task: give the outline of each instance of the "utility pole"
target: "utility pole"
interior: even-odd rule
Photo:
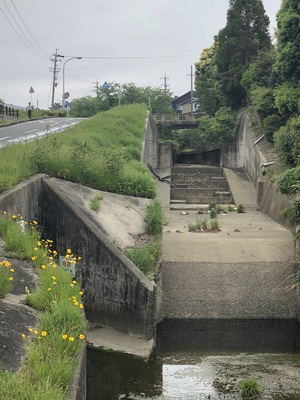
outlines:
[[[164,75],[165,76],[160,79],[164,79],[164,82],[162,86],[164,87],[165,94],[167,92],[168,86],[169,86],[171,85],[167,84],[167,80],[170,78],[166,76],[166,72]]]
[[[189,75],[191,78],[191,95],[190,99],[191,103],[191,117],[192,121],[194,119],[193,110],[193,75],[194,77],[193,71],[193,67],[191,64],[191,70],[190,74],[186,74]]]
[[[62,61],[58,59],[61,58],[63,58],[65,56],[57,54],[57,48],[55,54],[52,55],[55,57],[50,60],[53,62],[54,62],[53,73],[52,92],[52,98],[51,105],[51,109],[54,109],[54,103],[55,89],[57,86],[57,76],[60,69],[57,66],[58,61]]]

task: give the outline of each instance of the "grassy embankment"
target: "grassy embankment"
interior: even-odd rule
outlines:
[[[36,228],[36,221],[26,225],[25,233],[21,230],[18,222],[22,220],[22,216],[8,216],[4,213],[0,220],[0,236],[5,240],[5,253],[11,257],[31,260],[32,264],[39,276],[39,285],[32,293],[26,288],[26,303],[40,311],[38,322],[38,326],[28,326],[26,331],[20,337],[27,349],[26,361],[17,373],[6,371],[0,372],[0,399],[11,400],[68,400],[68,386],[74,375],[84,343],[86,326],[83,316],[83,304],[81,298],[83,294],[80,290],[80,284],[74,281],[70,274],[57,265],[57,252],[52,249],[52,240],[39,241],[40,234]],[[1,297],[5,296],[12,287],[14,280],[14,268],[13,261],[4,258],[0,265],[0,287]],[[66,258],[74,259],[71,249],[67,249]]]
[[[1,162],[0,169],[0,192],[8,189],[34,174],[40,172],[102,190],[129,195],[153,198],[155,194],[155,185],[145,165],[140,162],[146,110],[143,106],[128,106],[114,109],[98,115],[63,133],[53,135],[33,142],[16,144],[0,149]],[[0,218],[1,235],[4,239],[8,250],[18,252],[13,256],[31,259],[40,275],[40,285],[36,293],[27,293],[27,303],[43,312],[39,320],[39,327],[29,327],[29,332],[24,334],[25,339],[29,333],[31,337],[28,352],[28,360],[21,372],[15,375],[8,373],[1,374],[0,384],[1,392],[9,399],[65,399],[67,386],[71,378],[78,360],[84,328],[81,310],[83,306],[80,299],[81,294],[75,283],[71,281],[70,275],[58,268],[55,259],[56,254],[50,247],[51,240],[41,243],[33,230],[29,230],[19,239],[20,228],[13,218]],[[155,201],[148,208],[145,227],[146,233],[153,235],[154,241],[140,249],[129,249],[127,254],[147,275],[153,269],[153,265],[158,261],[160,251],[160,236],[162,228],[162,218],[160,204]],[[4,292],[10,291],[13,280],[13,268],[5,261],[0,269],[4,275],[0,282]],[[45,254],[51,254],[46,263]],[[21,243],[26,236],[26,245]],[[9,229],[4,226],[9,222]]]
[[[100,113],[77,126],[66,130],[62,133],[52,134],[42,139],[26,143],[14,144],[0,149],[1,164],[0,169],[0,192],[8,189],[36,173],[41,172],[63,179],[79,183],[96,189],[140,197],[153,198],[155,194],[155,185],[147,168],[141,161],[142,144],[145,126],[146,109],[140,105],[118,107],[107,112]]]

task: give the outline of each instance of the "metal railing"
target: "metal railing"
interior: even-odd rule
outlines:
[[[9,104],[0,103],[0,118],[18,118],[20,109],[23,109],[20,107]]]
[[[197,124],[196,118],[204,114],[199,115],[195,115],[191,116],[190,114],[154,114],[153,116],[156,123],[159,124],[174,124],[178,125],[183,124]]]

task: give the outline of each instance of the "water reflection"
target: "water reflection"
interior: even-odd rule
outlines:
[[[236,389],[239,379],[244,376],[258,376],[264,390],[264,399],[281,399],[292,400],[300,398],[299,370],[300,366],[300,325],[297,321],[283,320],[253,321],[205,320],[201,321],[183,320],[179,321],[164,321],[157,328],[157,347],[155,355],[147,362],[129,355],[88,349],[87,382],[88,400],[117,400],[121,399],[132,400],[146,399],[159,400],[203,400],[207,399],[216,400],[226,399],[230,400],[241,399]]]

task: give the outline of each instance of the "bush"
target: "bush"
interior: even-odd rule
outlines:
[[[245,378],[240,382],[239,386],[239,390],[242,398],[245,399],[254,399],[259,395],[261,390],[259,385],[257,381],[255,379],[251,378]]]
[[[239,204],[237,208],[237,213],[245,213],[245,208],[243,204]]]
[[[161,206],[160,202],[158,200],[154,200],[148,207],[147,209],[146,222],[146,233],[152,235],[160,235],[162,232],[163,222],[163,218]]]
[[[282,194],[284,194],[288,195],[293,194],[295,185],[299,184],[300,180],[300,166],[294,168],[286,170],[285,172],[280,175],[276,182],[279,189]]]
[[[271,114],[273,115],[269,115],[262,121],[263,125],[264,132],[268,141],[271,142],[275,141],[274,140],[273,136],[275,132],[279,130],[279,129],[282,124],[282,118],[279,116],[275,114]]]
[[[300,124],[300,117],[295,118],[291,118],[286,125],[281,127],[274,135],[275,149],[279,155],[284,161],[287,165],[292,166],[296,166],[300,161],[300,140],[299,136]]]

